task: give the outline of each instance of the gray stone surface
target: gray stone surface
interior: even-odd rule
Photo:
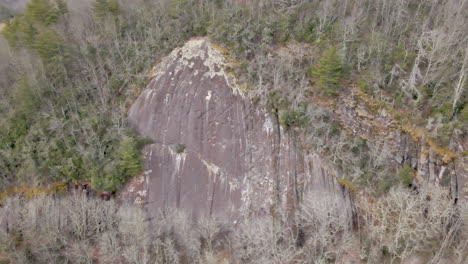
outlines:
[[[181,48],[175,50],[158,65],[151,82],[134,103],[129,112],[129,122],[141,135],[152,139],[154,143],[145,148],[145,184],[147,211],[151,214],[162,208],[177,208],[188,211],[196,219],[203,217],[213,217],[222,221],[235,222],[241,215],[262,214],[270,213],[276,205],[289,211],[293,210],[305,190],[336,195],[346,208],[350,208],[346,192],[336,181],[332,170],[315,154],[298,147],[301,136],[299,132],[286,132],[278,126],[275,120],[266,110],[254,106],[243,97],[234,77],[224,70],[229,61],[204,38],[191,40]]]

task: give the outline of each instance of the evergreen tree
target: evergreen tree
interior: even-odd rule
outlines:
[[[28,133],[28,130],[31,124],[32,116],[35,112],[37,110],[39,101],[37,95],[34,93],[33,88],[30,82],[26,76],[22,76],[17,82],[15,86],[15,91],[13,95],[13,100],[15,108],[10,120],[10,127],[7,131],[7,136],[2,139],[3,143],[14,148],[17,144],[17,141],[22,137]]]
[[[38,33],[34,46],[34,47],[39,56],[42,58],[45,63],[48,63],[56,60],[56,56],[60,56],[63,55],[64,46],[64,42],[62,38],[55,30],[51,29],[45,29]]]
[[[141,170],[142,166],[141,157],[140,159],[141,154],[139,149],[137,140],[132,137],[125,137],[121,142],[117,153],[117,157],[119,161],[119,166],[125,176],[132,176],[137,174]]]
[[[302,109],[298,111],[291,109],[282,114],[281,119],[281,123],[288,129],[292,128],[293,127],[300,127],[304,125],[307,121],[307,118],[304,110],[303,112]]]
[[[25,17],[35,22],[40,23],[47,25],[54,24],[57,20],[57,9],[47,0],[32,0],[26,5],[25,12]]]
[[[118,0],[109,0],[108,5],[108,10],[113,16],[117,16],[119,14],[120,10],[120,6]]]
[[[67,13],[68,13],[68,8],[66,2],[63,0],[56,0],[57,11],[58,15],[62,16],[63,15]]]
[[[14,48],[19,46],[19,41],[18,34],[20,25],[22,18],[19,16],[17,16],[9,22],[8,21],[2,33],[7,41],[8,41],[9,46]]]
[[[402,168],[401,167],[398,174],[400,181],[400,183],[405,187],[409,187],[412,183],[413,182],[412,171],[411,167],[406,164],[404,164]]]
[[[185,8],[186,9],[188,6],[188,4],[186,0],[171,0],[169,3],[170,6],[169,11],[170,14],[172,18],[179,18],[182,14]]]
[[[7,24],[4,31],[2,32],[11,47],[32,47],[34,40],[37,31],[33,24],[28,21],[22,16],[16,16],[11,22]]]
[[[108,0],[95,0],[93,3],[93,12],[96,18],[101,19],[105,18],[107,16],[109,9],[109,4]]]
[[[340,63],[340,60],[336,52],[336,48],[330,46],[323,54],[319,62],[317,67],[312,71],[312,75],[316,80],[316,86],[320,91],[324,91],[328,96],[336,95],[336,87],[342,78],[343,70]]]
[[[27,21],[23,20],[21,24],[20,22],[18,33],[21,44],[19,45],[29,48],[33,47],[37,31],[33,24]]]
[[[24,76],[17,82],[16,89],[14,98],[15,100],[15,104],[18,112],[28,115],[32,113],[35,109],[37,104],[37,97],[34,93],[32,88],[26,76]]]
[[[83,175],[82,160],[78,154],[72,150],[66,152],[65,155],[62,155],[59,160],[61,161],[61,168],[60,173],[66,177],[67,179],[80,180],[80,179]]]
[[[34,43],[34,49],[41,58],[45,68],[46,73],[50,80],[56,84],[64,84],[66,74],[66,70],[65,66],[67,66],[66,62],[65,43],[63,39],[55,30],[51,29],[44,29],[38,33]]]

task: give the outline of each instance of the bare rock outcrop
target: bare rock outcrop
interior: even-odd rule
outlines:
[[[387,170],[393,171],[405,164],[414,169],[415,173],[415,183],[422,184],[440,185],[450,187],[452,199],[456,200],[461,199],[468,200],[468,176],[467,171],[468,161],[463,153],[468,147],[468,140],[460,137],[452,141],[453,147],[439,145],[432,140],[427,130],[412,124],[404,123],[394,118],[398,111],[373,99],[356,88],[351,90],[351,94],[341,95],[336,99],[337,103],[332,107],[335,119],[339,121],[342,127],[352,135],[363,138],[372,149],[374,153],[378,153],[380,159],[384,160]]]
[[[134,103],[129,112],[129,122],[142,136],[151,138],[154,143],[144,148],[145,162],[144,180],[140,179],[144,186],[139,192],[139,203],[144,196],[147,211],[150,215],[163,208],[176,208],[188,211],[195,220],[201,217],[212,217],[224,221],[234,222],[243,215],[262,214],[271,213],[274,208],[293,210],[305,191],[336,196],[343,208],[351,208],[348,191],[335,180],[336,173],[316,154],[300,147],[300,132],[286,131],[279,125],[278,117],[259,107],[255,106],[245,98],[233,75],[225,70],[231,61],[205,38],[191,39],[182,47],[175,50],[158,65],[151,82]],[[343,214],[349,214],[350,210],[343,210]]]

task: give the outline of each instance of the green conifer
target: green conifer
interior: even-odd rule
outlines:
[[[131,137],[124,137],[120,144],[117,155],[119,162],[119,166],[122,170],[125,176],[131,176],[135,175],[140,171],[142,167],[141,156],[138,146],[137,140]]]
[[[25,17],[35,22],[40,23],[47,25],[54,24],[57,20],[57,9],[47,0],[32,0],[26,5],[25,12]]]
[[[46,64],[51,61],[54,61],[56,56],[62,55],[64,47],[64,42],[62,38],[55,30],[51,29],[45,29],[40,31],[38,35],[34,44],[34,47],[36,51]]]
[[[17,108],[18,112],[28,115],[32,113],[35,109],[37,104],[37,98],[34,94],[33,90],[26,76],[22,76],[16,84],[16,89],[14,98],[15,100],[15,104]]]
[[[68,8],[66,2],[63,0],[55,0],[57,8],[57,11],[58,15],[64,15],[64,14],[68,13]]]
[[[312,75],[316,80],[316,86],[320,91],[324,91],[327,95],[331,96],[336,95],[336,88],[342,77],[343,71],[339,58],[336,52],[336,48],[330,46],[323,54],[319,62],[317,67],[312,71]]]
[[[20,45],[26,47],[30,48],[33,47],[37,31],[33,24],[27,21],[23,20],[22,23],[20,23],[18,32],[21,43]]]
[[[108,3],[108,9],[111,14],[115,16],[117,16],[118,15],[120,11],[120,7],[119,2],[118,0],[109,0]]]
[[[7,22],[6,26],[2,32],[5,38],[8,42],[9,46],[14,48],[19,46],[19,39],[18,34],[22,18],[21,16],[17,16],[9,22]]]
[[[106,17],[108,13],[109,9],[109,4],[108,0],[95,0],[93,3],[93,12],[95,17],[99,19],[102,19]]]
[[[170,14],[172,18],[178,18],[182,13],[185,8],[187,8],[188,4],[186,0],[171,0],[169,3],[170,6],[169,11]]]

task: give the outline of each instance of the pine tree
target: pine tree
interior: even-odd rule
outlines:
[[[117,155],[119,162],[119,166],[122,170],[125,176],[131,176],[135,175],[140,171],[142,167],[141,156],[136,139],[129,137],[125,137],[120,143],[119,149]]]
[[[21,46],[27,47],[29,48],[33,47],[37,31],[33,24],[28,22],[28,21],[23,20],[20,24],[18,34],[19,34],[19,38],[21,42]]]
[[[54,24],[57,20],[57,9],[47,0],[32,0],[26,5],[25,12],[25,17],[35,22],[40,23],[47,25]]]
[[[32,47],[37,31],[33,24],[28,21],[22,16],[16,16],[12,21],[7,24],[4,31],[2,32],[7,40],[9,45],[14,48],[17,47]]]
[[[412,184],[413,180],[412,175],[412,169],[407,164],[403,164],[405,165],[401,168],[400,169],[398,174],[400,181],[400,182],[404,187],[408,187]]]
[[[186,0],[171,0],[169,3],[170,6],[169,11],[170,14],[172,18],[176,18],[180,17],[183,12],[183,10],[187,8],[188,4]]]
[[[45,68],[47,76],[57,84],[64,82],[66,77],[66,60],[67,58],[65,50],[65,43],[63,39],[55,30],[51,29],[43,29],[38,33],[34,43],[34,49],[41,58]]]
[[[55,57],[61,55],[63,52],[64,46],[64,42],[60,35],[56,31],[52,29],[45,29],[38,33],[34,46],[36,51],[46,64],[51,61],[55,61]]]
[[[108,0],[95,0],[93,3],[93,12],[96,18],[101,19],[105,18],[107,16],[109,9],[109,4]]]
[[[9,46],[15,48],[13,47],[18,47],[20,43],[19,42],[18,34],[20,26],[21,20],[21,18],[22,17],[18,16],[6,24],[6,26],[2,32],[2,33],[8,42]]]
[[[31,114],[35,109],[37,105],[37,97],[34,93],[32,88],[26,76],[24,76],[17,82],[16,87],[16,89],[14,98],[15,100],[15,104],[17,108],[17,111],[26,115],[26,116]]]
[[[55,3],[56,1],[57,11],[58,15],[62,16],[67,13],[68,13],[68,8],[66,2],[63,0],[56,0]]]
[[[120,6],[118,0],[109,0],[108,5],[108,9],[111,15],[116,16],[119,14],[120,10]]]
[[[343,71],[339,58],[334,47],[329,47],[323,54],[319,62],[317,67],[312,71],[312,75],[316,80],[316,86],[320,91],[324,91],[328,96],[332,96],[336,95],[336,88],[342,77]]]

